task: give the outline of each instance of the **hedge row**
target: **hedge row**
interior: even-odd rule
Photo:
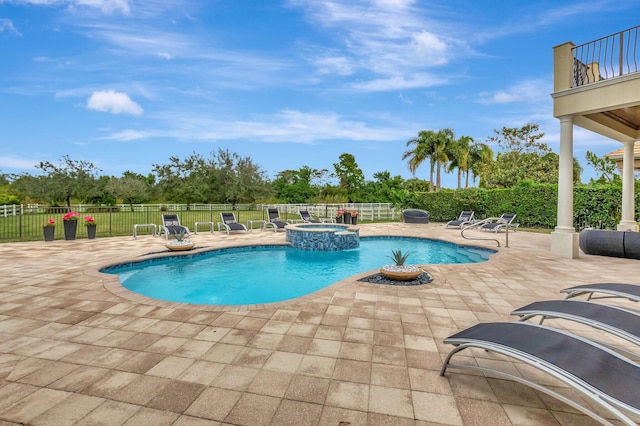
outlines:
[[[497,217],[505,213],[517,213],[517,221],[522,227],[537,228],[554,228],[557,222],[557,184],[537,184],[529,181],[525,181],[512,188],[491,190],[474,188],[455,190],[442,190],[438,192],[418,194],[416,207],[429,211],[431,220],[437,222],[445,222],[457,217],[464,210],[474,210],[476,218]],[[574,191],[574,225],[579,229],[590,227],[601,229],[615,229],[621,218],[621,187],[613,185],[601,185],[599,186],[575,186]],[[635,183],[635,206],[636,216],[640,211],[640,182]]]

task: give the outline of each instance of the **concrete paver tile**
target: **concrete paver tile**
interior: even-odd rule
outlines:
[[[268,396],[245,393],[241,397],[236,405],[225,419],[225,422],[238,425],[247,426],[254,426],[269,425],[280,404],[280,399]]]
[[[133,405],[120,402],[107,400],[93,411],[76,423],[77,426],[92,426],[96,425],[113,426],[119,426],[125,424],[127,420],[137,413],[142,408],[139,406]]]
[[[147,405],[149,407],[161,410],[182,413],[191,405],[206,388],[204,385],[179,381],[171,381],[159,391]]]
[[[266,370],[259,370],[247,390],[252,393],[277,397],[283,397],[287,390],[294,375],[290,373]]]
[[[9,419],[19,422],[28,423],[33,419],[62,402],[72,394],[67,392],[50,389],[42,388],[9,405],[3,409],[3,417]]]
[[[241,392],[217,388],[206,388],[183,414],[219,421],[223,421],[239,400],[242,394]]]
[[[327,394],[329,388],[330,380],[321,378],[297,375],[294,375],[284,397],[287,399],[298,401],[302,401],[317,404],[324,404]]]
[[[142,408],[137,412],[124,423],[124,426],[150,425],[157,426],[171,426],[179,416],[179,414],[147,408]]]
[[[304,402],[287,400],[283,400],[277,410],[271,422],[271,425],[276,426],[313,426],[318,425],[322,411],[322,405],[313,404]]]
[[[368,407],[369,391],[369,386],[367,385],[349,382],[337,381],[331,381],[327,398],[325,404],[336,407],[358,410],[362,411],[366,411]]]
[[[411,395],[410,391],[406,389],[400,389],[378,386],[371,386],[369,389],[369,402],[368,411],[375,413],[386,414],[392,416],[414,418],[414,413]]]
[[[30,423],[37,426],[52,426],[73,425],[103,403],[105,400],[101,398],[78,394],[72,394],[61,402],[32,420]]]

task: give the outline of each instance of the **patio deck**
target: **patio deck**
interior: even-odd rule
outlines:
[[[290,302],[248,307],[209,307],[154,301],[121,289],[115,277],[96,272],[100,267],[163,250],[164,239],[145,236],[86,240],[0,244],[0,424],[157,425],[417,425],[587,425],[596,423],[568,406],[515,382],[450,371],[444,378],[438,375],[443,359],[452,347],[443,345],[442,338],[482,321],[514,321],[511,310],[537,300],[563,298],[559,289],[592,282],[624,282],[640,284],[640,261],[583,255],[578,259],[562,259],[550,255],[550,235],[521,232],[510,233],[510,248],[503,248],[487,262],[478,264],[426,266],[435,279],[430,285],[406,287],[378,285],[355,281],[367,273],[344,280],[314,294]],[[418,225],[393,223],[361,226],[361,235],[396,235],[419,236],[495,248],[495,243],[463,240],[458,231],[441,224]],[[209,248],[284,242],[285,234],[256,231],[237,235],[201,233],[191,237],[197,246]],[[517,370],[553,385],[555,381],[520,364],[482,351],[468,352],[469,362],[490,363]],[[544,324],[566,327],[585,335],[603,335],[582,325],[548,321]],[[618,301],[622,305],[633,306],[632,302]]]

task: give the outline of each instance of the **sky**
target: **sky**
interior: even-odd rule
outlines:
[[[595,1],[459,0],[0,0],[0,173],[41,173],[35,166],[43,160],[58,164],[64,156],[94,163],[102,175],[121,176],[125,170],[148,175],[156,164],[168,164],[171,156],[185,158],[195,152],[207,158],[220,148],[252,158],[272,179],[283,170],[296,170],[304,166],[332,171],[342,153],[353,154],[368,181],[380,170],[409,179],[412,175],[402,158],[407,142],[422,130],[452,129],[457,137],[467,136],[484,143],[498,129],[536,123],[545,134],[542,140],[558,153],[560,121],[553,117],[553,47],[571,41],[578,45],[639,25],[640,4],[637,0]],[[585,160],[586,150],[602,155],[623,147],[620,143],[575,127],[574,154],[583,167],[582,182],[596,176]],[[443,174],[443,187],[456,188],[456,175]],[[429,178],[429,166],[427,161],[415,172],[418,178]]]

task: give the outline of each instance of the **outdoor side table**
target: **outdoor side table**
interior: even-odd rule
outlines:
[[[134,224],[133,235],[134,239],[137,238],[137,230],[139,227],[142,228],[152,228],[152,236],[156,236],[157,225],[155,224]]]
[[[204,222],[195,222],[194,227],[194,234],[197,234],[198,232],[198,226],[201,225],[208,225],[210,228],[210,232],[214,234],[215,228],[214,222],[206,221]]]

